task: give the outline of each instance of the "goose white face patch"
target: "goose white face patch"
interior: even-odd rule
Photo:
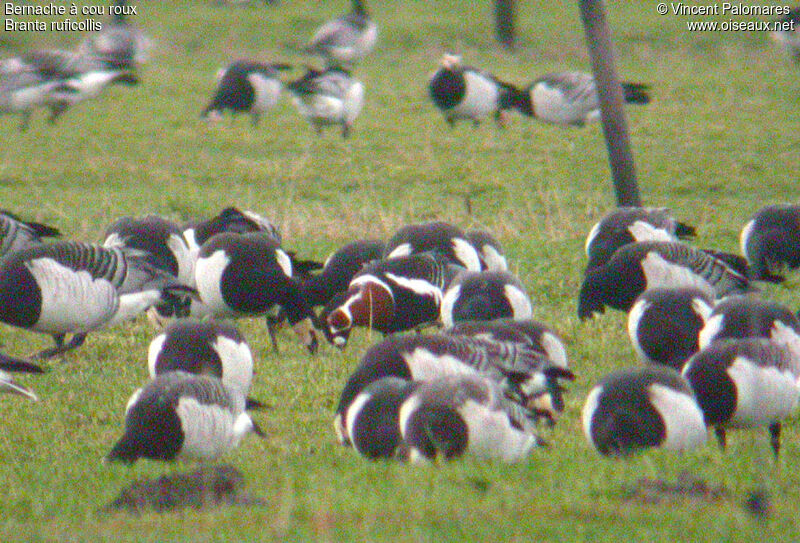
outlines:
[[[224,300],[221,290],[221,284],[222,276],[225,270],[230,263],[230,259],[223,250],[218,250],[207,257],[198,259],[195,266],[195,280],[198,292],[203,303],[209,306],[215,315],[226,316],[235,315],[236,313],[228,307]]]
[[[590,231],[585,242],[585,250],[587,257],[590,257],[589,251],[590,247],[600,231],[601,223],[597,221],[593,226]]]
[[[238,388],[245,396],[249,393],[253,377],[253,360],[251,351],[246,342],[238,342],[230,338],[223,336],[218,336],[212,347],[219,357],[222,364],[222,381],[232,387]]]
[[[352,443],[354,448],[360,453],[352,437],[353,435],[355,423],[361,411],[366,404],[372,397],[371,393],[363,393],[358,394],[346,411],[345,419],[347,432],[344,437]]]
[[[291,259],[286,252],[280,249],[275,249],[276,260],[282,271],[286,277],[292,277],[293,271]]]
[[[481,269],[480,259],[476,249],[468,240],[461,238],[452,238],[452,244],[454,253],[459,262],[461,262],[467,270],[479,272]]]
[[[568,358],[564,344],[560,339],[550,332],[544,332],[539,339],[541,345],[550,361],[555,365],[564,369],[568,368]]]
[[[629,336],[635,351],[641,360],[650,361],[650,359],[644,351],[638,339],[638,327],[642,317],[647,310],[652,305],[646,300],[640,300],[629,310],[627,326]]]
[[[493,247],[489,246],[484,246],[482,249],[482,255],[488,271],[508,271],[508,266],[507,261],[505,257]]]
[[[453,313],[454,305],[461,293],[461,285],[457,284],[446,291],[441,302],[440,314],[440,318],[444,327],[448,328],[453,326],[454,322],[453,317]]]
[[[409,243],[402,243],[396,247],[388,254],[386,258],[388,259],[400,257],[407,256],[411,254],[412,248]]]
[[[162,333],[155,337],[151,342],[148,351],[148,367],[150,378],[156,378],[156,366],[159,354],[161,353],[163,345],[166,339],[166,334]]]
[[[582,425],[585,437],[592,445],[596,447],[591,434],[592,419],[599,403],[600,397],[603,391],[603,387],[599,386],[592,389],[589,393],[584,404],[582,411]]]
[[[748,252],[747,248],[750,239],[752,235],[753,230],[755,226],[755,220],[749,220],[743,228],[740,234],[739,240],[740,244],[741,254],[745,256],[750,263],[750,259],[748,256]]]
[[[167,240],[166,244],[168,248],[173,255],[178,265],[178,280],[182,283],[189,286],[194,286],[194,259],[191,254],[187,243],[183,238],[176,234],[171,234]]]
[[[103,247],[110,248],[119,248],[125,246],[125,240],[120,237],[118,233],[114,232],[109,235],[103,242]]]
[[[460,118],[481,119],[493,113],[497,110],[499,97],[500,95],[497,83],[476,72],[468,70],[464,72],[465,87],[466,91],[461,101],[447,112],[453,117]]]
[[[690,396],[669,387],[653,383],[649,388],[649,401],[660,415],[665,427],[665,441],[659,445],[667,450],[684,451],[693,449],[703,444],[707,437],[707,430],[701,409],[695,400]]]
[[[638,220],[629,225],[627,229],[636,242],[644,241],[676,241],[677,238],[665,230],[654,226],[644,221]]]
[[[698,336],[698,345],[701,350],[707,347],[721,331],[724,320],[724,314],[717,314],[708,318],[704,326]]]
[[[527,295],[520,289],[514,285],[508,284],[504,286],[505,296],[511,306],[514,320],[526,320],[532,318],[532,308],[531,303]]]
[[[651,251],[640,263],[645,276],[647,289],[662,288],[695,288],[713,297],[715,296],[714,288],[702,277],[691,270],[678,264],[673,263],[665,259],[655,251]]]

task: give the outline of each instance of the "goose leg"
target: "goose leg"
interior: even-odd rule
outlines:
[[[69,342],[64,344],[65,334],[54,335],[53,337],[56,344],[54,348],[44,350],[36,354],[31,358],[41,360],[52,358],[56,356],[65,354],[65,353],[81,346],[84,342],[86,338],[86,333],[81,333],[79,334],[75,334]]]
[[[725,450],[727,444],[726,437],[726,429],[720,426],[716,426],[715,429],[715,434],[717,438],[719,445],[722,450]]]
[[[779,455],[780,444],[781,422],[776,422],[771,424],[770,424],[768,428],[770,433],[770,443],[772,447],[774,454],[775,458],[777,459]]]
[[[280,352],[278,346],[276,335],[276,332],[280,322],[278,317],[270,315],[266,316],[266,321],[269,335],[273,348],[273,349],[276,354]]]

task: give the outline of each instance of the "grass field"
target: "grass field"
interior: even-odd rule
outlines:
[[[223,8],[210,1],[139,2],[137,21],[158,42],[153,60],[143,68],[140,87],[112,89],[98,100],[75,107],[51,128],[38,113],[28,133],[17,132],[17,118],[5,116],[0,131],[0,201],[4,209],[57,226],[70,238],[96,241],[117,216],[157,213],[179,220],[211,216],[229,204],[270,216],[283,228],[285,246],[320,260],[342,243],[361,237],[386,237],[406,222],[443,219],[464,227],[483,226],[496,234],[534,302],[536,317],[562,332],[576,376],[562,421],[545,436],[553,443],[516,466],[467,458],[437,467],[366,461],[336,444],[331,424],[334,405],[350,371],[376,338],[360,330],[345,353],[326,346],[310,357],[287,331],[281,335],[282,354],[272,353],[262,319],[239,321],[258,361],[253,393],[272,407],[254,415],[268,434],[267,440],[249,438],[223,460],[244,471],[249,491],[269,505],[135,517],[96,512],[131,482],[193,467],[142,461],[130,468],[101,462],[121,432],[127,396],[147,378],[146,351],[154,330],[143,320],[90,335],[86,345],[39,377],[20,377],[42,397],[38,404],[0,397],[0,478],[5,492],[0,502],[0,541],[476,540],[709,541],[797,540],[800,536],[797,505],[800,501],[800,422],[786,424],[781,459],[772,461],[766,430],[732,432],[726,453],[711,441],[698,451],[682,456],[655,451],[623,461],[602,458],[584,441],[579,414],[587,390],[609,370],[637,364],[619,312],[582,324],[576,317],[576,300],[585,261],[582,242],[591,224],[614,206],[603,139],[599,126],[567,131],[516,116],[508,127],[459,125],[451,131],[426,97],[426,81],[444,50],[459,51],[467,61],[521,85],[550,70],[589,68],[576,2],[519,2],[519,49],[513,53],[501,51],[492,39],[490,1],[374,2],[370,9],[382,28],[377,49],[354,73],[367,86],[366,105],[351,139],[343,141],[334,129],[318,138],[286,99],[254,129],[244,117],[209,126],[198,118],[212,90],[216,70],[237,56],[308,63],[297,51],[319,23],[346,10],[344,3],[285,0],[275,7]],[[688,33],[684,18],[657,15],[652,0],[609,5],[620,72],[626,79],[652,83],[654,100],[649,107],[627,109],[642,196],[647,205],[667,206],[698,229],[697,245],[738,252],[738,232],[748,217],[764,204],[796,200],[800,166],[800,73],[763,33]],[[629,490],[641,476],[674,481],[683,470],[727,490],[718,501],[672,498],[656,504],[631,499]],[[80,34],[2,33],[0,57],[34,47],[71,47]],[[22,356],[49,345],[49,338],[2,326],[3,352]],[[741,506],[747,494],[765,489],[773,509],[768,519],[754,519]],[[782,286],[765,288],[766,294],[797,308],[798,275]]]

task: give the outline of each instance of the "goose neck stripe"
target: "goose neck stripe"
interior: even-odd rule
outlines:
[[[442,294],[441,290],[427,281],[422,279],[416,279],[408,278],[387,272],[385,274],[387,278],[399,286],[409,290],[421,296],[429,296],[435,299],[437,304],[441,304]]]

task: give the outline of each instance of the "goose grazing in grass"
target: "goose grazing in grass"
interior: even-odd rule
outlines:
[[[160,334],[153,339],[148,349],[148,367],[151,378],[172,371],[182,371],[193,374],[214,376],[222,380],[228,386],[239,389],[246,397],[249,393],[254,375],[252,353],[244,337],[235,326],[222,322],[182,319],[172,323]]]
[[[520,280],[508,272],[497,272],[491,271],[477,272],[463,271],[457,275],[448,287],[443,296],[440,313],[441,322],[446,327],[452,327],[456,321],[488,321],[506,317],[518,320],[529,320],[532,315],[532,304]]]
[[[448,375],[484,373],[502,385],[520,413],[520,420],[530,418],[554,422],[564,407],[560,379],[573,380],[574,376],[569,370],[556,366],[540,353],[521,344],[499,343],[464,337],[431,334],[429,335],[393,336],[375,345],[366,352],[344,386],[336,411],[334,426],[341,443],[348,443],[346,413],[358,394],[371,383],[385,377],[395,377],[412,381],[427,381]]]
[[[326,325],[329,329],[329,335],[339,347],[345,347],[350,330],[357,326],[365,326],[385,334],[407,331],[438,321],[444,289],[462,268],[451,265],[442,259],[428,254],[415,254],[377,261],[367,265],[353,278],[346,293],[335,296],[338,307],[326,308]]]
[[[149,263],[171,275],[187,286],[193,286],[193,260],[181,229],[177,224],[167,219],[154,215],[149,215],[140,218],[124,217],[117,220],[106,229],[103,246],[108,248],[121,247],[145,252]]]
[[[351,66],[358,62],[372,50],[377,40],[378,30],[376,23],[368,16],[364,0],[352,0],[352,10],[347,14],[327,22],[317,29],[309,44],[306,48],[306,52],[320,56],[329,67],[346,67]]]
[[[7,372],[0,370],[0,392],[19,395],[34,401],[38,401],[38,398],[32,390],[16,382]]]
[[[582,421],[584,433],[587,439],[602,455],[625,456],[645,448],[660,447],[668,450],[685,451],[701,446],[707,438],[707,431],[702,412],[687,381],[671,368],[654,366],[616,371],[604,378],[588,395],[582,411]]]
[[[428,92],[435,106],[441,111],[450,126],[454,126],[456,121],[463,119],[472,120],[476,126],[486,117],[493,116],[498,124],[504,124],[504,111],[509,108],[512,97],[519,92],[513,85],[503,82],[488,72],[463,65],[460,56],[447,53],[442,57],[439,68],[430,79],[428,85]]]
[[[766,206],[758,211],[744,226],[740,235],[741,250],[750,265],[751,279],[777,283],[784,281],[784,277],[779,273],[782,268],[797,269],[800,265],[800,205],[790,204]]]
[[[700,349],[698,336],[712,313],[713,302],[704,292],[693,288],[657,288],[646,290],[637,298],[628,315],[628,332],[632,343],[640,359],[646,363],[664,365],[680,371],[686,361]]]
[[[700,250],[679,242],[654,241],[630,243],[617,250],[606,264],[586,270],[579,295],[578,314],[581,319],[589,318],[595,313],[603,313],[605,306],[628,312],[638,296],[646,290],[656,288],[697,288],[715,300],[728,295],[745,293],[751,291],[748,279],[721,261]]]
[[[513,94],[509,99],[510,105],[526,115],[555,125],[580,127],[587,123],[598,120],[600,116],[599,101],[595,80],[591,74],[575,71],[568,71],[548,74],[536,80],[525,88]],[[623,82],[622,86],[624,102],[642,105],[650,103],[649,85]]]
[[[37,222],[25,221],[7,211],[0,211],[0,257],[14,251],[22,249],[41,242],[42,238],[55,237],[62,235],[58,229]]]
[[[22,115],[21,131],[27,130],[33,110],[38,107],[48,107],[50,111],[49,123],[53,123],[70,107],[80,102],[96,97],[108,86],[112,84],[136,85],[139,81],[132,72],[111,67],[99,60],[66,51],[52,50],[42,50],[5,60],[0,63],[0,113],[18,113]]]
[[[767,426],[770,434],[770,443],[776,458],[779,454],[780,444],[781,421],[795,413],[800,393],[797,382],[800,375],[800,355],[784,346],[763,338],[746,338],[715,341],[692,357],[686,364],[683,373],[693,389],[703,413],[706,424],[714,427],[720,445],[724,448],[726,444],[726,429],[731,428],[751,428]]]
[[[327,258],[320,272],[304,280],[301,285],[302,293],[309,305],[314,307],[326,305],[336,294],[347,290],[351,281],[367,263],[380,260],[385,247],[385,242],[378,240],[364,239],[348,243],[338,249]]]
[[[0,322],[53,336],[57,347],[43,351],[36,356],[46,358],[62,354],[81,345],[89,332],[133,318],[159,301],[165,292],[187,289],[173,277],[149,264],[145,255],[127,250],[71,241],[58,241],[53,243],[38,245],[9,254],[0,263]],[[63,344],[67,334],[74,334],[69,344]]]
[[[288,70],[290,65],[278,63],[270,64],[238,59],[223,70],[219,79],[217,88],[211,101],[202,113],[202,117],[217,119],[227,110],[237,113],[249,113],[253,127],[257,125],[262,115],[270,110],[277,104],[282,88],[282,83],[279,77],[279,70]]]
[[[399,425],[404,443],[402,456],[413,462],[423,460],[450,459],[467,454],[483,457],[496,458],[509,462],[521,461],[532,448],[544,444],[530,428],[526,420],[519,420],[520,414],[505,397],[499,384],[486,376],[475,374],[463,375],[451,375],[420,384],[403,403],[399,412]]]
[[[694,237],[696,233],[695,228],[679,221],[674,218],[668,209],[664,208],[642,207],[621,207],[606,215],[592,227],[586,239],[585,248],[588,259],[587,268],[593,268],[605,264],[611,257],[617,249],[630,243],[645,241],[674,241]]]
[[[452,327],[446,329],[445,333],[452,335],[458,335],[471,337],[482,340],[504,343],[521,343],[542,354],[555,365],[564,369],[568,369],[568,358],[565,345],[557,333],[549,327],[531,319],[518,320],[506,318],[489,321],[467,321],[455,322]]]
[[[195,282],[202,302],[208,306],[214,315],[221,317],[261,316],[278,308],[282,309],[301,342],[311,353],[316,352],[317,342],[313,324],[315,315],[302,295],[299,281],[294,277],[291,258],[271,236],[258,232],[246,234],[226,233],[215,235],[202,245],[195,266]],[[268,318],[267,322],[273,346],[277,349],[273,319]]]
[[[126,409],[124,434],[114,446],[106,458],[110,461],[116,461],[131,464],[142,458],[165,461],[179,460],[214,460],[236,447],[244,436],[251,432],[263,437],[263,433],[245,411],[245,397],[238,388],[228,386],[216,377],[197,375],[177,371],[159,375],[143,388],[135,392],[129,401]]]
[[[346,434],[355,450],[361,455],[371,459],[394,458],[402,441],[399,425],[399,411],[403,403],[420,383],[395,377],[384,377],[366,386],[354,399],[346,411],[344,418],[347,422]]]
[[[451,263],[476,272],[481,270],[480,256],[468,237],[460,228],[445,222],[435,222],[407,225],[400,228],[388,241],[384,250],[383,258],[387,259],[421,253],[433,253],[445,259]]]
[[[300,114],[308,120],[317,133],[321,134],[323,127],[337,125],[342,126],[342,137],[347,138],[351,132],[355,121],[362,109],[364,100],[364,85],[351,77],[347,70],[337,67],[332,67],[322,71],[310,67],[302,77],[287,84],[287,89],[293,96],[293,101]]]
[[[732,296],[724,299],[715,305],[699,335],[699,346],[704,349],[714,341],[729,338],[763,337],[796,349],[800,355],[800,321],[791,311],[780,303],[754,296]]]
[[[138,15],[137,10],[138,6],[128,4],[127,0],[115,0],[108,11],[112,16],[110,23],[104,24],[102,30],[92,34],[81,43],[78,50],[80,54],[95,58],[114,68],[129,70],[136,69],[148,60],[153,44],[151,39],[140,29],[129,22],[128,15]]]
[[[508,271],[508,264],[501,246],[499,242],[488,232],[483,230],[469,230],[465,233],[467,238],[476,250],[478,254],[481,265],[481,270],[486,271]]]
[[[783,17],[779,21],[782,25],[781,29],[771,32],[771,38],[786,51],[792,60],[800,63],[800,7],[796,7],[792,9]]]

